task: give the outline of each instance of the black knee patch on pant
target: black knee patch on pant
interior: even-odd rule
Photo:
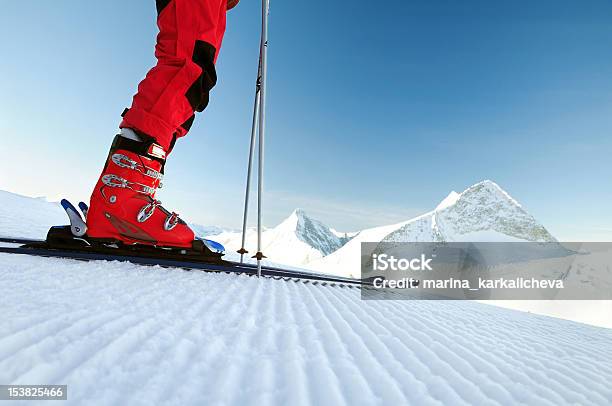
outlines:
[[[171,0],[156,0],[156,4],[157,14],[159,16],[163,9],[169,4]]]
[[[169,155],[172,151],[175,145],[177,140],[177,136],[176,133],[174,133],[172,138],[167,154]]]
[[[202,68],[202,73],[187,91],[186,96],[193,110],[200,112],[208,105],[209,99],[209,91],[215,86],[217,79],[214,63],[214,59],[216,52],[215,47],[208,43],[203,41],[197,40],[194,49],[192,59],[196,64]]]
[[[184,130],[188,132],[190,129],[193,123],[195,118],[195,114],[194,114],[188,118],[181,126]]]

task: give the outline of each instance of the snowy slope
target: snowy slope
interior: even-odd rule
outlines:
[[[336,274],[345,276],[360,277],[360,255],[362,242],[373,242],[380,241],[387,235],[400,228],[408,221],[386,226],[372,228],[364,230],[358,233],[342,247],[331,254],[324,257],[305,264],[305,267],[318,272]]]
[[[345,241],[348,241],[359,233],[360,232],[345,232],[336,230],[333,228],[329,228],[329,229],[333,234],[342,239]]]
[[[197,224],[192,223],[188,223],[189,226],[194,232],[197,236],[209,238],[223,233],[228,231],[224,229],[216,226],[205,226]]]
[[[0,237],[44,238],[51,226],[66,223],[67,219],[65,212],[57,202],[50,202],[42,198],[31,198],[0,190]]]
[[[319,221],[309,216],[301,209],[295,209],[290,216],[274,228],[265,230],[262,234],[262,252],[277,263],[299,266],[323,257],[337,250],[344,245],[346,239],[337,235],[328,227]],[[215,236],[215,240],[225,245],[229,251],[237,251],[241,246],[241,232],[226,232]],[[249,228],[245,245],[248,251],[254,254],[257,250],[256,231]]]
[[[0,253],[0,295],[3,313],[0,325],[0,382],[7,384],[68,384],[68,404],[125,405],[235,405],[256,404],[279,405],[406,405],[483,405],[490,404],[567,405],[609,405],[612,398],[612,330],[463,301],[361,301],[358,289],[315,286],[309,284],[227,275],[144,267],[113,262],[95,262],[87,264],[76,261],[15,256]]]
[[[456,203],[456,202],[459,198],[461,195],[455,191],[451,191],[447,197],[445,198],[436,206],[435,211],[439,211],[444,209]]]

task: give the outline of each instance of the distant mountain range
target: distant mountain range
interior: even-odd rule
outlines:
[[[366,229],[356,233],[345,234],[332,229],[298,209],[279,225],[263,233],[263,251],[271,261],[295,266],[304,267],[320,272],[350,276],[358,276],[360,267],[360,251],[362,242],[447,242],[464,241],[475,242],[496,241],[557,241],[548,231],[514,199],[497,184],[489,180],[485,180],[470,187],[461,193],[452,192],[437,205],[435,209],[420,216],[396,224]],[[225,232],[212,237],[233,250],[240,248],[240,232]],[[249,229],[246,248],[255,253],[255,230]]]

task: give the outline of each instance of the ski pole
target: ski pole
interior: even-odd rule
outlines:
[[[248,208],[250,193],[250,189],[252,166],[252,162],[254,153],[258,121],[261,80],[261,50],[262,46],[260,42],[260,53],[258,65],[258,70],[256,84],[256,88],[253,112],[249,152],[247,174],[247,178],[245,192],[244,210],[243,215],[241,248],[237,251],[240,255],[240,262],[243,263],[243,258],[244,254],[249,252],[245,248],[246,232],[248,212]]]
[[[259,115],[259,134],[258,179],[258,195],[257,248],[257,252],[255,256],[257,259],[257,275],[261,277],[261,261],[264,256],[261,250],[262,219],[263,183],[263,179],[265,129],[265,104],[266,88],[267,66],[268,27],[269,0],[262,0],[262,20],[261,51],[261,81]]]

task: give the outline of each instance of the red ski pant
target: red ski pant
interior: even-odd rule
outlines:
[[[225,30],[227,0],[156,0],[158,13],[157,24],[159,28],[155,50],[157,65],[150,70],[139,86],[131,107],[124,113],[120,128],[131,128],[154,138],[167,152],[171,149],[176,138],[186,135],[193,122],[195,111],[201,112],[208,103],[208,93],[216,82],[215,64]]]

